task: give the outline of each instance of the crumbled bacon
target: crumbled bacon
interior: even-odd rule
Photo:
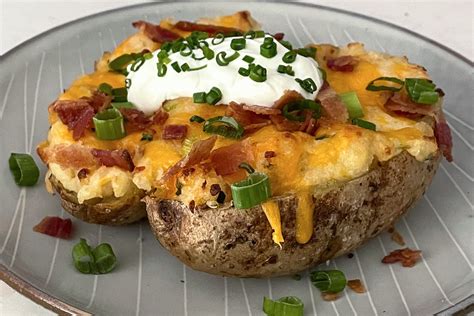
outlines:
[[[271,123],[269,119],[268,115],[258,114],[253,111],[244,109],[245,105],[241,105],[231,101],[226,110],[226,115],[232,117],[243,126],[246,131],[253,130],[263,127]]]
[[[165,123],[169,116],[170,115],[166,112],[160,109],[159,111],[155,113],[152,120],[153,124],[157,125],[161,125]]]
[[[341,56],[336,58],[330,59],[328,59],[326,64],[328,68],[335,71],[344,72],[352,72],[357,64],[357,59],[353,56]]]
[[[129,108],[120,108],[121,113],[125,119],[125,126],[128,134],[137,131],[142,131],[148,128],[152,123],[150,119],[145,116],[144,112],[137,109]]]
[[[293,121],[291,121],[287,119],[282,115],[271,115],[270,118],[272,122],[275,126],[278,131],[299,131],[301,127],[301,122]]]
[[[348,280],[347,285],[347,286],[355,292],[361,294],[366,292],[366,288],[365,287],[362,283],[360,279],[355,279],[353,280]]]
[[[92,155],[103,165],[107,167],[111,167],[116,166],[122,169],[130,171],[130,172],[134,170],[134,164],[129,152],[125,149],[111,150],[102,150],[93,148],[91,151]]]
[[[221,147],[211,152],[211,163],[213,167],[217,174],[223,176],[233,174],[239,170],[239,165],[243,162],[248,162],[251,158],[251,154],[246,150],[246,146],[242,142],[238,142],[228,146]]]
[[[162,139],[167,140],[181,140],[185,138],[187,133],[188,128],[187,125],[175,125],[171,124],[164,126],[164,128],[162,134]]]
[[[395,242],[401,246],[404,246],[405,244],[405,242],[403,237],[393,226],[388,229],[388,233],[390,233],[391,239],[391,240]]]
[[[195,23],[193,22],[183,21],[179,21],[173,26],[176,28],[183,31],[191,32],[196,31],[205,32],[209,34],[210,35],[214,35],[218,33],[224,33],[224,34],[228,33],[239,32],[239,30],[232,28],[220,26],[204,24]]]
[[[453,143],[452,142],[452,137],[450,129],[442,113],[440,113],[437,118],[434,130],[434,134],[439,148],[445,157],[449,162],[453,161],[452,150]]]
[[[326,301],[334,301],[338,299],[340,295],[339,293],[335,293],[323,292],[321,294],[322,299]]]
[[[48,216],[43,218],[40,223],[33,227],[34,231],[51,236],[60,238],[64,239],[68,239],[71,235],[72,231],[72,223],[70,219],[63,219],[59,217],[54,217]]]
[[[273,151],[265,151],[264,156],[264,157],[268,159],[271,158],[276,157],[276,153]]]
[[[78,171],[77,176],[80,180],[81,180],[86,178],[90,171],[88,171],[90,170],[86,168],[82,168]]]
[[[294,90],[285,90],[283,95],[278,99],[273,104],[272,108],[281,110],[286,104],[304,99],[304,97],[298,92]],[[282,112],[277,112],[279,113],[268,113],[271,114],[278,114]]]
[[[301,94],[294,90],[286,90],[282,96],[277,100],[274,103],[272,108],[277,109],[281,112],[280,113],[276,113],[270,116],[272,122],[279,131],[299,131],[302,127],[302,123],[295,121],[291,121],[285,118],[281,113],[282,108],[289,103],[298,101],[304,99],[304,98]]]
[[[280,41],[281,39],[282,41],[285,35],[284,33],[280,32],[279,33],[275,33],[273,36],[276,40]]]
[[[323,115],[330,119],[335,121],[344,123],[349,119],[349,115],[346,107],[343,103],[341,99],[335,91],[329,85],[325,85],[318,93],[317,98],[320,102],[322,106],[323,110]]]
[[[221,188],[219,184],[212,184],[210,188],[210,194],[213,196],[215,196],[221,192]]]
[[[312,112],[308,111],[307,110],[305,120],[302,125],[301,125],[299,130],[313,136],[315,136],[318,126],[317,120],[316,119],[312,117]]]
[[[405,248],[403,249],[398,249],[393,251],[382,259],[382,263],[389,264],[395,263],[397,262],[401,262],[402,266],[405,267],[412,267],[415,265],[417,261],[421,259],[421,251],[419,250],[413,250],[409,248]]]
[[[187,155],[166,171],[161,180],[166,181],[171,177],[177,174],[181,170],[198,164],[208,159],[217,139],[216,135],[207,139],[194,142],[192,147],[190,151]]]
[[[158,25],[153,24],[145,21],[140,20],[132,23],[133,27],[137,28],[144,32],[146,36],[155,42],[161,43],[173,41],[181,37],[177,34]]]
[[[68,167],[77,169],[86,168],[92,168],[97,165],[97,161],[92,155],[89,148],[76,144],[67,145],[63,144],[54,146],[50,146],[46,148],[38,148],[38,153],[42,160],[47,164],[52,163],[56,163],[64,167]]]
[[[415,117],[419,117],[425,115],[433,115],[437,108],[435,106],[416,103],[412,101],[406,93],[402,92],[397,92],[392,95],[385,104],[385,108],[398,114],[407,115],[411,115]]]

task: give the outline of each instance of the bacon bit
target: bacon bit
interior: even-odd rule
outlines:
[[[81,168],[77,174],[78,178],[81,180],[85,178],[86,178],[89,173],[89,169],[85,168]]]
[[[160,109],[158,112],[156,112],[152,120],[152,124],[159,125],[160,125],[164,124],[169,117],[169,114],[166,112]]]
[[[271,158],[276,157],[276,153],[273,151],[265,151],[264,156],[264,157],[268,159]]]
[[[384,106],[388,110],[392,111],[405,116],[411,116],[411,118],[418,118],[423,115],[432,115],[436,112],[436,107],[431,105],[427,105],[416,103],[409,99],[409,97],[406,93],[400,92],[395,92],[392,97],[388,99]]]
[[[126,121],[126,130],[128,134],[133,132],[142,131],[148,128],[152,123],[150,119],[145,116],[145,113],[137,109],[127,108],[119,108],[120,111]]]
[[[322,292],[321,295],[322,299],[326,301],[334,301],[338,299],[339,297],[339,293],[334,293]]]
[[[347,286],[355,292],[361,294],[366,292],[366,288],[365,287],[362,283],[360,279],[355,279],[353,280],[348,280],[347,285]]]
[[[179,172],[180,170],[196,165],[209,158],[211,151],[214,146],[217,139],[216,135],[207,139],[194,142],[192,147],[190,151],[187,155],[166,171],[161,180],[164,182]]]
[[[398,249],[393,251],[382,259],[382,263],[389,264],[395,263],[397,262],[401,262],[402,266],[405,267],[413,267],[416,263],[417,261],[421,259],[421,251],[419,250],[412,250],[409,248],[405,248],[403,249]]]
[[[328,59],[326,64],[328,68],[334,71],[345,72],[352,72],[354,69],[355,65],[357,65],[358,61],[352,56],[342,56],[332,59]]]
[[[210,194],[213,196],[215,196],[221,192],[221,188],[219,184],[212,184],[210,188]]]
[[[189,207],[190,211],[193,212],[195,208],[195,201],[193,200],[191,200],[188,207]]]
[[[201,186],[202,189],[205,189],[207,184],[207,180],[204,180]]]
[[[188,128],[187,125],[166,125],[162,133],[162,139],[167,140],[181,140],[185,138],[187,133]]]
[[[284,33],[280,32],[278,33],[276,33],[272,36],[278,41],[283,40],[283,39],[285,35]]]
[[[130,171],[130,172],[134,170],[134,164],[129,152],[125,149],[112,150],[102,150],[93,148],[91,151],[92,155],[103,165],[107,167],[117,166],[122,169]]]
[[[248,105],[244,104],[242,106],[244,110],[250,111],[257,114],[268,115],[274,115],[279,114],[282,112],[280,110],[272,107],[266,107],[255,105]]]
[[[64,167],[68,167],[77,169],[84,168],[91,168],[97,166],[97,161],[92,155],[89,148],[76,144],[67,145],[63,144],[54,146],[43,149],[38,148],[38,152],[41,158],[46,164],[51,163],[56,163]]]
[[[158,25],[153,24],[145,21],[140,20],[132,23],[133,27],[137,28],[144,32],[146,36],[155,42],[161,43],[173,41],[181,37],[179,35]]]
[[[183,172],[182,172],[185,177],[186,177],[192,174],[193,172],[194,174],[195,168],[191,167],[191,168],[184,169]]]
[[[312,136],[315,136],[318,126],[317,120],[316,119],[312,117],[312,113],[309,111],[307,111],[306,114],[305,120],[302,125],[301,125],[299,130],[308,134]]]
[[[234,102],[230,102],[227,108],[226,113],[227,116],[230,116],[237,120],[243,127],[246,131],[253,130],[269,125],[271,122],[267,115],[258,114],[252,111],[244,109],[245,105],[240,105]]]
[[[54,217],[48,216],[43,218],[40,223],[33,227],[33,230],[36,232],[63,239],[67,239],[71,236],[72,230],[72,223],[70,219],[63,219],[59,217]]]
[[[221,147],[211,152],[211,163],[217,175],[223,176],[232,174],[239,171],[239,166],[242,162],[246,162],[250,160],[250,155],[242,142],[238,142],[228,146]]]
[[[285,90],[283,95],[278,99],[273,104],[272,108],[281,110],[286,104],[304,99],[304,97],[298,92],[294,90]],[[271,114],[279,114],[282,112],[281,111],[277,113],[268,113]]]
[[[275,126],[278,131],[299,131],[301,127],[301,122],[291,121],[285,118],[284,116],[280,115],[271,115],[270,118],[272,122]]]
[[[439,148],[445,157],[447,161],[451,162],[453,161],[452,150],[453,145],[452,141],[452,137],[449,125],[447,123],[442,112],[438,116],[435,126],[434,130],[434,134]]]
[[[97,113],[107,108],[110,104],[112,100],[112,96],[110,96],[106,94],[96,90],[97,91],[94,91],[91,97],[86,99],[88,100],[90,105],[93,107],[95,112]]]
[[[392,234],[391,235],[391,240],[395,242],[401,246],[404,246],[405,244],[405,242],[403,237],[393,226],[388,229],[388,233]]]
[[[137,166],[134,168],[134,172],[140,172],[145,170],[147,168],[144,166]]]
[[[214,35],[218,33],[225,33],[223,34],[234,32],[239,32],[239,30],[234,28],[230,28],[221,26],[202,24],[192,22],[184,21],[179,21],[173,26],[176,28],[180,30],[189,32],[198,31],[205,32],[209,34],[210,35]]]
[[[334,121],[345,123],[349,119],[349,115],[346,107],[336,92],[329,85],[325,85],[320,91],[317,96],[317,98],[320,102],[322,106],[323,110],[323,115]]]

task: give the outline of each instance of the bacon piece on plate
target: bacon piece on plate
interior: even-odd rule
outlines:
[[[349,115],[346,107],[343,103],[341,99],[335,91],[328,85],[324,85],[322,89],[318,92],[317,98],[320,102],[322,106],[323,110],[323,116],[325,116],[332,120],[343,123],[349,119]]]
[[[353,71],[355,66],[358,63],[356,58],[352,56],[341,56],[336,58],[330,59],[328,59],[326,64],[328,68],[334,71],[345,72],[351,72]]]
[[[284,33],[280,32],[278,33],[276,33],[272,36],[278,41],[283,40],[283,39],[285,35]]]
[[[155,42],[161,43],[173,41],[181,37],[177,34],[158,25],[157,25],[141,20],[132,23],[133,27],[137,28],[144,32],[146,36]]]
[[[402,266],[405,267],[412,267],[415,265],[417,261],[421,259],[421,251],[419,250],[413,250],[409,248],[405,248],[403,249],[398,249],[393,251],[382,259],[382,263],[389,264],[395,263],[397,262],[401,262]]]
[[[187,133],[188,128],[187,125],[174,125],[170,124],[165,126],[163,131],[162,134],[162,139],[169,140],[181,140],[185,138]]]
[[[33,227],[33,230],[36,232],[42,233],[47,235],[64,239],[68,239],[71,235],[72,231],[72,223],[70,219],[63,219],[59,217],[54,217],[48,216],[43,218],[40,223]]]
[[[111,167],[116,166],[124,170],[133,171],[134,167],[134,164],[129,152],[125,149],[111,150],[102,150],[93,148],[91,151],[92,155],[103,165],[107,167]]]
[[[359,294],[365,293],[366,292],[366,288],[365,287],[362,283],[360,279],[356,279],[352,280],[348,280],[347,282],[347,286],[355,292]]]
[[[196,31],[205,32],[209,34],[210,35],[214,35],[218,33],[222,33],[227,34],[225,33],[240,32],[237,29],[220,26],[203,24],[185,21],[178,21],[174,26],[178,29],[184,31],[191,32]]]
[[[435,124],[434,133],[438,146],[445,157],[449,162],[453,161],[452,150],[453,145],[452,141],[452,137],[449,125],[447,123],[442,113],[440,113]]]
[[[185,169],[198,164],[208,159],[217,139],[217,136],[212,136],[212,137],[202,140],[194,142],[192,147],[189,153],[183,158],[174,165],[167,170],[161,179],[162,181],[166,181],[171,177],[175,175],[181,170]]]
[[[214,169],[218,175],[224,176],[232,174],[236,172],[240,169],[239,166],[242,162],[248,162],[252,158],[245,145],[242,141],[228,146],[221,147],[211,152],[211,164]]]

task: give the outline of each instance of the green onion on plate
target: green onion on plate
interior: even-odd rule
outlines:
[[[303,316],[304,312],[304,305],[302,301],[298,297],[292,296],[286,296],[288,297],[283,297],[277,300],[273,300],[266,297],[264,297],[263,304],[263,311],[266,315],[271,316]]]
[[[311,272],[310,278],[314,286],[323,292],[336,293],[343,291],[347,283],[346,278],[343,272],[339,270],[328,270],[324,271],[317,271]]]
[[[38,180],[40,174],[39,169],[36,164],[33,158],[29,154],[21,153],[11,153],[9,160],[9,168],[12,174],[17,185],[22,186],[32,186],[36,184]]]

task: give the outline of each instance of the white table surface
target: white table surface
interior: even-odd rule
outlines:
[[[473,1],[453,0],[431,1],[422,0],[372,1],[348,1],[330,0],[312,1],[306,1],[339,8],[364,14],[391,22],[413,30],[439,42],[451,48],[472,60],[474,55],[473,40],[474,7]],[[100,1],[88,0],[77,1],[17,0],[0,0],[0,55],[4,53],[22,42],[47,30],[72,20],[95,13],[136,3],[144,2],[133,0],[126,1],[114,0],[104,0]],[[53,315],[53,313],[34,303],[16,292],[0,280],[0,315]]]

